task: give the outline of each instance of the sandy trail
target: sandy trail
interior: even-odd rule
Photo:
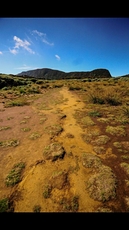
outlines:
[[[80,200],[79,199],[80,204],[80,208],[79,211],[86,212],[92,212],[96,206],[97,205],[101,202],[97,202],[91,199],[88,194],[85,187],[85,184],[89,176],[89,170],[87,170],[83,168],[81,158],[83,153],[87,152],[91,152],[94,154],[93,150],[91,145],[84,142],[81,136],[83,132],[82,128],[77,124],[76,120],[73,116],[76,110],[82,110],[85,106],[84,102],[79,101],[77,96],[72,94],[67,88],[63,88],[60,92],[63,96],[64,98],[68,98],[68,99],[67,103],[60,105],[59,107],[61,110],[66,116],[65,121],[64,119],[63,125],[64,131],[56,138],[59,142],[63,143],[63,145],[68,153],[72,153],[73,157],[75,159],[77,170],[76,172],[70,175],[71,185],[73,186],[74,192],[75,194],[79,194]],[[69,138],[69,133],[73,135],[73,138]]]

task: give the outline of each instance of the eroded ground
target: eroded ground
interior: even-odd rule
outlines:
[[[128,133],[129,129],[129,117],[121,114],[121,105],[113,105],[97,103],[89,103],[86,94],[86,89],[80,90],[79,88],[74,90],[64,84],[62,87],[42,89],[41,94],[24,95],[22,96],[30,103],[22,106],[7,106],[9,101],[14,99],[7,97],[1,97],[0,102],[0,199],[8,198],[10,203],[10,210],[16,212],[111,212],[128,212],[129,208],[129,137]],[[19,162],[23,162],[25,166],[22,171],[21,177],[19,182],[8,187],[5,182],[7,177],[14,166]],[[126,95],[126,102],[128,102],[128,95]]]

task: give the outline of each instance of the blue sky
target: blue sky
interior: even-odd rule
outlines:
[[[43,68],[49,68],[56,69],[67,72],[76,71],[90,71],[99,68],[104,68],[108,69],[113,77],[122,75],[129,74],[129,18],[97,18],[99,17],[91,18],[58,18],[23,18],[0,18],[0,73],[15,74],[32,69]]]

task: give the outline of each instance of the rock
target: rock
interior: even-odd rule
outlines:
[[[52,143],[50,145],[46,146],[43,153],[45,160],[57,161],[55,160],[59,159],[63,159],[64,155],[65,155],[65,151],[63,147],[60,143],[56,142]]]

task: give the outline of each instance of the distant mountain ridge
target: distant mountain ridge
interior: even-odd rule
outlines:
[[[31,70],[28,71],[24,71],[16,75],[18,76],[27,77],[31,77],[43,79],[48,80],[68,79],[74,79],[91,78],[110,78],[112,77],[109,71],[110,70],[104,69],[95,69],[91,71],[82,71],[68,72],[68,73],[58,70],[56,70],[48,68],[43,68],[39,69]]]

